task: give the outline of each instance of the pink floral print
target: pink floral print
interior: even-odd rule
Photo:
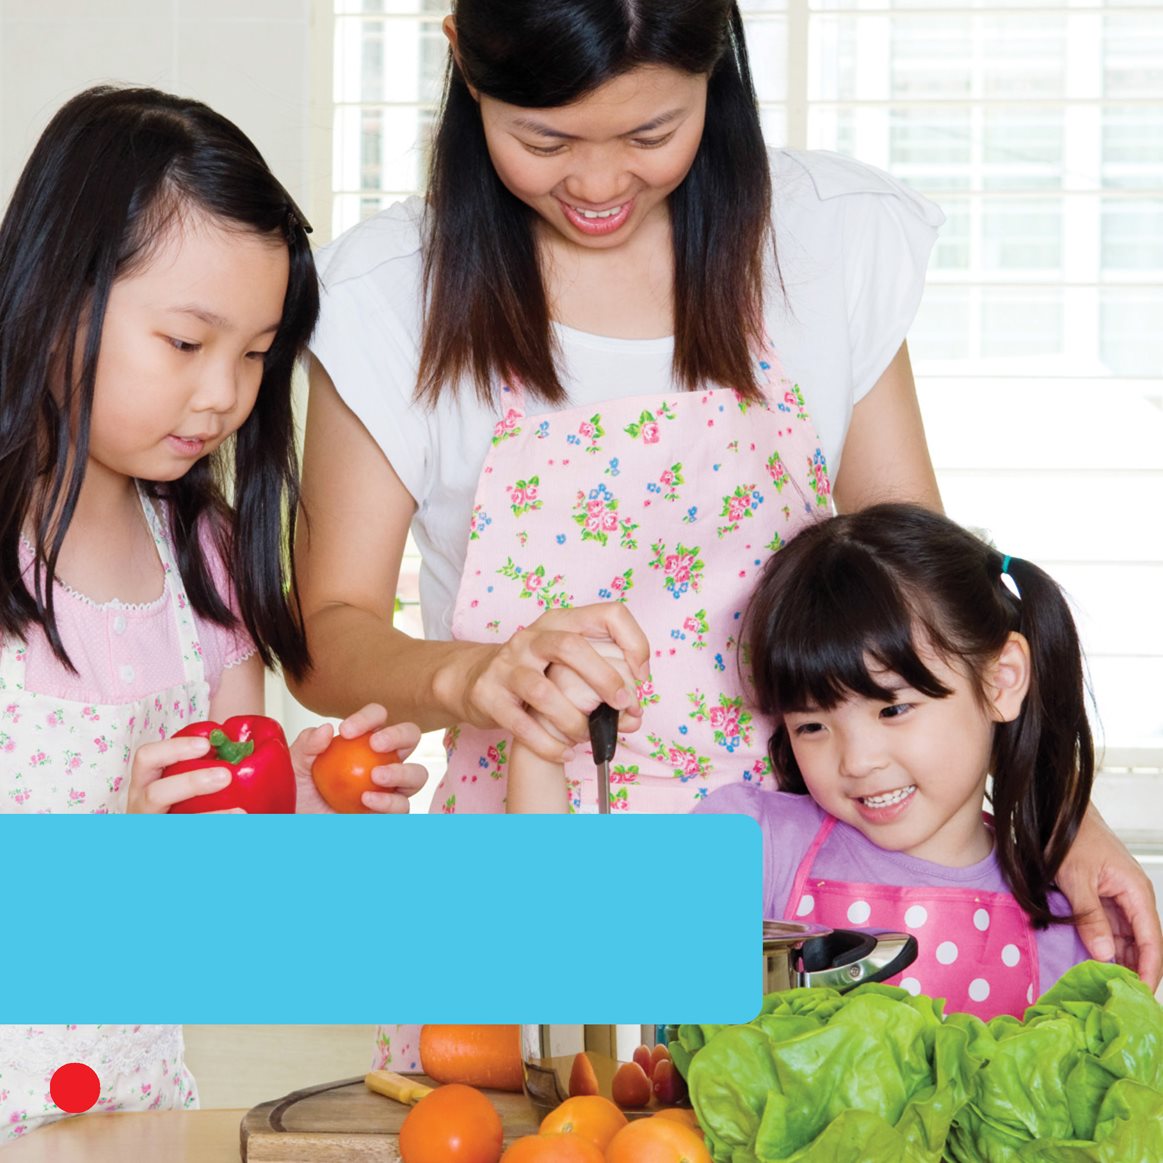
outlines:
[[[510,506],[514,517],[519,516],[542,508],[542,501],[539,495],[540,479],[536,474],[526,479],[517,480],[513,485],[507,486]]]
[[[664,587],[674,599],[680,598],[689,590],[700,592],[705,564],[699,556],[699,547],[688,547],[679,542],[671,552],[664,543],[658,542],[651,546],[654,555],[648,563],[651,568],[662,572]]]
[[[495,426],[492,441],[494,447],[505,441],[520,435],[522,430],[520,424],[521,415],[511,407]]]
[[[750,744],[752,715],[744,707],[742,697],[731,697],[721,692],[717,693],[717,704],[709,704],[707,694],[697,689],[688,695],[688,699],[695,709],[689,713],[689,717],[700,723],[709,723],[713,733],[714,741],[729,752],[733,752],[742,744]]]
[[[518,597],[524,599],[533,599],[538,607],[542,609],[569,607],[572,603],[566,590],[557,588],[562,579],[560,573],[549,577],[545,566],[540,564],[530,569],[525,569],[515,563],[510,557],[497,572],[502,576],[519,583]]]
[[[727,523],[717,528],[717,534],[720,539],[726,535],[737,531],[743,521],[750,520],[755,512],[764,501],[763,495],[754,484],[738,485],[731,494],[723,497],[719,516],[727,519]]]
[[[51,698],[25,688],[26,649],[0,649],[0,690],[4,691],[0,720],[0,786],[4,811],[37,813],[62,812],[102,814],[125,811],[131,754],[145,741],[170,735],[191,718],[205,718],[209,710],[209,694],[192,614],[154,507],[143,500],[143,510],[168,577],[185,680],[168,690],[122,704],[101,705]],[[53,1068],[70,1060],[88,1061],[110,1083],[97,1102],[100,1110],[181,1108],[197,1104],[196,1088],[182,1063],[181,1030],[174,1026],[74,1026],[0,1027],[0,1140],[17,1137],[62,1115],[47,1090]],[[102,1072],[101,1063],[117,1063]]]
[[[595,541],[604,547],[609,544],[612,537],[616,536],[623,548],[634,549],[638,545],[633,533],[640,527],[637,523],[619,513],[619,501],[603,482],[588,491],[579,490],[576,495],[572,518],[579,527],[582,541]]]
[[[596,454],[601,451],[601,442],[605,434],[601,421],[601,413],[596,413],[587,420],[583,420],[579,423],[576,433],[567,437],[567,442],[582,447],[587,454]]]

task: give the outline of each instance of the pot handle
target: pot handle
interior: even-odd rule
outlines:
[[[799,955],[802,984],[806,986],[824,986],[843,991],[862,983],[883,981],[900,972],[915,960],[918,950],[916,938],[909,934],[885,930],[839,930],[804,941]]]

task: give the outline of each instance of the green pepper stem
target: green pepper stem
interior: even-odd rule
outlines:
[[[209,733],[209,740],[214,748],[217,758],[232,765],[236,765],[252,754],[255,748],[254,740],[242,741],[235,741],[230,739],[223,730],[216,728]]]

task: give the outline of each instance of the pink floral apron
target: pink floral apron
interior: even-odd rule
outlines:
[[[156,695],[119,704],[89,704],[59,699],[24,689],[25,645],[0,646],[0,809],[9,812],[124,812],[132,755],[141,744],[168,737],[185,723],[208,717],[209,692],[192,612],[171,550],[153,506],[143,497],[142,506],[164,569],[166,590],[175,617],[183,656],[184,682]],[[82,1061],[94,1069],[103,1084],[95,1111],[187,1108],[198,1105],[196,1087],[183,1062],[183,1042],[181,1026],[76,1025],[36,1027],[0,1025],[0,1144],[63,1115],[48,1093],[52,1072],[69,1061]]]
[[[799,529],[829,513],[830,486],[818,437],[798,387],[786,380],[769,350],[758,362],[767,388],[764,401],[752,402],[724,389],[634,397],[537,416],[526,416],[520,387],[504,388],[500,418],[478,483],[466,559],[452,620],[454,639],[501,643],[549,609],[613,601],[626,602],[654,650],[650,678],[638,690],[646,714],[641,731],[620,737],[610,776],[612,811],[685,812],[713,788],[743,779],[761,784],[771,771],[765,750],[769,732],[749,711],[737,664],[739,622],[755,578],[766,559]],[[510,737],[502,731],[460,725],[447,734],[448,769],[431,802],[435,812],[503,812]],[[566,767],[572,811],[596,812],[596,774],[588,751]]]
[[[756,575],[768,556],[803,526],[829,513],[830,485],[818,437],[798,387],[788,382],[769,350],[759,360],[766,400],[752,403],[725,389],[635,397],[529,417],[519,386],[502,389],[502,409],[476,491],[465,564],[453,614],[452,632],[455,639],[501,643],[549,608],[626,601],[654,649],[650,680],[637,689],[646,714],[640,732],[620,737],[610,776],[611,811],[684,812],[716,786],[742,780],[763,784],[771,773],[766,751],[769,727],[754,720],[741,687],[736,659],[738,623]],[[446,733],[447,770],[431,801],[433,812],[504,812],[510,735],[461,724]],[[417,1026],[380,1026],[373,1065],[402,1071],[419,1070]],[[572,811],[596,812],[596,774],[588,752],[566,769]]]
[[[986,1020],[1002,1013],[1021,1017],[1038,994],[1039,969],[1036,939],[1028,918],[1010,893],[924,886],[906,886],[826,880],[811,876],[812,865],[837,821],[829,816],[822,824],[796,872],[785,912],[786,918],[841,928],[891,929],[914,934],[920,948],[915,962],[888,982],[910,991],[946,999],[946,1012],[968,1012]]]

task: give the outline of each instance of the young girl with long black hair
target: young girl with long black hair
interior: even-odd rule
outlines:
[[[231,122],[197,102],[151,90],[101,87],[78,94],[57,112],[34,148],[0,226],[0,812],[165,812],[177,802],[225,787],[232,775],[208,756],[209,740],[170,737],[188,722],[262,712],[264,663],[300,673],[309,663],[287,546],[299,496],[290,375],[317,318],[318,290],[305,221],[252,144]],[[189,1106],[197,1097],[183,1064],[180,1026],[0,1027],[0,1138],[17,1136],[60,1114],[49,1094],[49,1075],[62,1063],[82,1060],[102,1081],[96,1110]],[[374,729],[378,749],[411,751],[420,734],[413,724],[386,727],[384,708],[369,703],[340,726],[347,736]],[[291,746],[303,809],[319,806],[309,770],[333,733],[327,724],[303,731]],[[406,764],[381,768],[385,791],[365,794],[368,808],[399,811],[424,778],[423,768]],[[103,885],[95,868],[95,908],[120,908],[125,885]],[[151,881],[182,883],[198,871],[176,866],[142,870]],[[205,757],[204,767],[161,779],[166,765]],[[9,920],[17,950],[18,908]]]

